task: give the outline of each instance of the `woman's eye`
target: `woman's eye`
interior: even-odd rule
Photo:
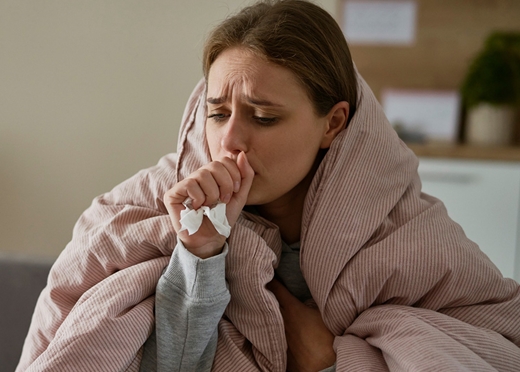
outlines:
[[[220,122],[224,120],[226,120],[225,119],[227,115],[223,114],[212,114],[208,116],[208,119],[211,119],[216,122]]]
[[[267,126],[274,124],[277,120],[277,118],[271,117],[267,117],[253,116],[253,119],[262,125]]]

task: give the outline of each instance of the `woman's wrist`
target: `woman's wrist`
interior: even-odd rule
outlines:
[[[203,244],[190,244],[185,241],[181,238],[180,239],[187,250],[194,255],[202,259],[204,259],[212,257],[222,253],[222,251],[225,245],[226,238],[220,235],[220,239]]]

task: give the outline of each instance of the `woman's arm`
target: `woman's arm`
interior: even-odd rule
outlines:
[[[283,317],[288,348],[287,357],[287,371],[313,371],[332,372],[336,370],[334,366],[336,359],[336,355],[333,348],[334,336],[326,327],[319,311],[316,307],[311,307],[301,302],[289,292],[282,283],[275,279],[269,283],[268,288],[276,297],[280,305],[280,310]]]
[[[166,192],[164,199],[173,227],[177,234],[178,242],[167,268],[159,280],[156,291],[155,307],[156,326],[154,332],[146,342],[141,367],[141,371],[211,371],[217,343],[217,329],[218,323],[230,299],[230,295],[225,283],[225,257],[227,253],[226,236],[220,235],[209,219],[205,216],[199,229],[191,234],[181,229],[180,214],[185,207],[182,203],[189,197],[194,210],[204,206],[212,206],[218,201],[226,203],[226,216],[232,227],[236,221],[246,201],[254,173],[247,161],[245,154],[241,152],[236,162],[229,158],[225,158],[220,161],[214,161],[197,170]]]
[[[170,263],[158,283],[156,293],[156,328],[145,345],[140,371],[211,371],[217,343],[217,329],[218,323],[230,299],[230,295],[225,283],[225,257],[227,253],[227,244],[221,254],[203,260],[191,253],[179,242],[172,255]]]

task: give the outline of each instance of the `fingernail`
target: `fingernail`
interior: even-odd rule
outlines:
[[[231,195],[229,194],[227,194],[223,197],[222,202],[227,204],[230,200],[231,199]]]
[[[246,163],[250,164],[249,163],[249,162],[245,152],[242,151],[244,159],[245,159]]]
[[[239,181],[235,181],[234,184],[234,192],[237,193],[240,189],[240,183]]]

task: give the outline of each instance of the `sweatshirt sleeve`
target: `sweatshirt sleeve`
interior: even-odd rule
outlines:
[[[145,345],[141,367],[141,371],[211,371],[217,343],[217,326],[230,299],[230,295],[225,280],[225,259],[228,249],[227,242],[222,253],[211,258],[203,259],[191,254],[179,240],[173,252],[168,266],[159,281],[156,289],[155,328]]]

